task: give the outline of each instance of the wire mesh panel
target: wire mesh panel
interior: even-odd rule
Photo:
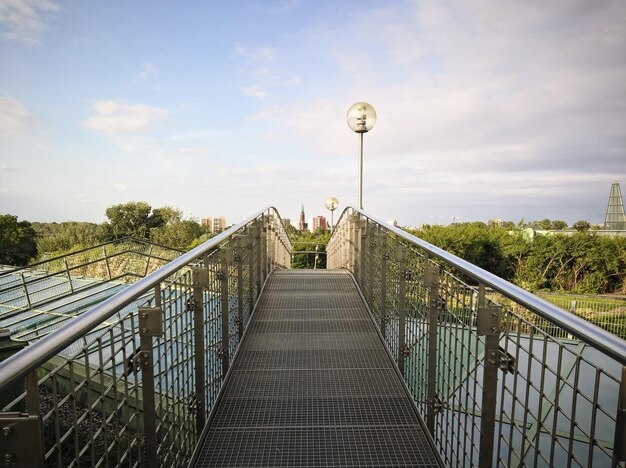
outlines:
[[[129,274],[147,277],[136,284],[129,286],[72,320],[64,319],[44,326],[57,329],[0,364],[0,424],[11,428],[0,441],[0,452],[16,464],[66,467],[75,466],[187,466],[221,387],[266,277],[275,268],[289,268],[290,246],[279,216],[273,209],[268,209],[239,224],[162,268],[150,273],[159,264],[157,246],[115,246],[128,254],[124,257]],[[123,257],[107,251],[108,267],[118,268],[114,260]],[[78,271],[80,262],[62,261],[72,271]]]
[[[626,343],[617,337],[415,237],[353,209],[346,209],[328,243],[328,268],[346,268],[354,274],[374,317],[447,466],[624,466],[626,459]]]

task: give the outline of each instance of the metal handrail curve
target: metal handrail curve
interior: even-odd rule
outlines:
[[[25,376],[47,360],[76,340],[84,335],[109,318],[117,311],[129,304],[154,287],[187,265],[192,261],[213,249],[237,231],[251,223],[265,212],[272,211],[281,219],[277,210],[272,206],[268,206],[252,215],[197,247],[179,257],[115,295],[104,301],[83,314],[73,319],[66,325],[62,327],[16,354],[0,363],[0,390],[14,380]]]
[[[626,366],[626,341],[615,335],[565,310],[560,308],[517,286],[485,270],[398,228],[374,217],[362,210],[348,206],[343,211],[336,225],[338,225],[349,209],[362,215],[408,242],[417,246],[431,255],[440,259],[472,278],[492,288],[504,296],[520,304],[548,321],[557,325],[572,335]]]

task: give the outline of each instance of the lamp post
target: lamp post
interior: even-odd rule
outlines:
[[[347,116],[347,122],[350,128],[355,132],[360,134],[360,148],[359,171],[359,208],[363,210],[362,196],[363,174],[363,134],[372,129],[376,122],[376,113],[373,107],[369,104],[365,102],[357,102],[348,109]]]
[[[337,198],[333,197],[329,197],[325,202],[325,206],[331,213],[331,233],[334,226],[334,211],[338,206],[338,202]]]

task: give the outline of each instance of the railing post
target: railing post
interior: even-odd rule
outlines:
[[[620,386],[618,398],[618,406],[617,411],[614,444],[614,460],[615,464],[626,461],[626,365],[622,369]]]
[[[252,250],[251,252],[254,258],[255,265],[254,266],[255,292],[254,296],[255,302],[258,297],[260,293],[261,287],[261,240],[261,236],[259,226],[258,228],[258,222],[251,228],[252,246]]]
[[[368,247],[367,256],[367,267],[368,289],[368,294],[367,296],[372,312],[375,312],[374,293],[375,282],[374,279],[374,258],[378,244],[377,243],[377,228],[375,232],[370,225],[367,231],[367,249]]]
[[[423,282],[428,294],[428,350],[427,373],[427,428],[434,436],[435,426],[435,417],[440,408],[437,392],[437,352],[438,330],[439,277],[439,265],[431,264],[426,259],[425,264]]]
[[[24,274],[23,272],[20,273],[22,285],[24,290],[26,300],[29,308],[33,306],[32,305],[29,294],[28,289],[27,283],[25,279]]]
[[[243,312],[244,308],[243,299],[243,261],[242,248],[238,247],[236,252],[234,256],[234,260],[237,266],[237,303],[238,311],[237,320],[238,332],[239,340],[241,340],[243,333]]]
[[[486,306],[485,295],[485,286],[482,282],[479,286],[479,293],[477,323],[477,335],[485,337],[485,347],[482,391],[480,444],[479,449],[479,468],[492,467],[494,452],[495,416],[497,399],[498,377],[498,371],[500,367],[499,339],[501,327],[501,306],[493,305]]]
[[[398,271],[399,275],[398,298],[398,353],[397,357],[398,367],[403,376],[405,373],[406,341],[406,280],[410,272],[407,268],[407,254],[406,249],[402,244],[398,248]]]
[[[194,340],[193,344],[194,352],[195,401],[196,421],[196,430],[198,435],[202,434],[205,424],[205,417],[206,413],[205,402],[205,361],[204,312],[204,288],[208,288],[209,284],[208,272],[208,268],[195,267],[192,271],[193,289],[193,310]]]
[[[261,217],[261,227],[260,231],[261,235],[261,249],[262,271],[262,276],[261,283],[263,283],[267,277],[268,273],[267,260],[267,242],[268,230],[266,220],[266,216],[264,213]]]
[[[146,466],[158,466],[157,447],[156,415],[154,373],[153,342],[153,337],[157,337],[163,334],[160,285],[156,285],[155,290],[155,308],[145,308],[141,307],[138,309],[140,342],[140,352],[136,354],[135,360],[140,360],[134,368],[140,367],[142,372],[143,423],[144,427]]]
[[[378,235],[381,251],[381,277],[380,300],[380,331],[384,339],[386,339],[387,309],[387,286],[386,282],[387,262],[390,257],[387,251],[387,234],[383,232]]]
[[[229,317],[230,313],[229,306],[229,267],[233,260],[234,255],[232,248],[223,248],[221,251],[221,257],[220,270],[218,274],[220,282],[221,300],[221,332],[222,342],[221,346],[222,364],[222,377],[225,377],[229,366],[230,339],[229,332]]]
[[[149,252],[148,250],[148,255],[144,272],[144,277],[147,276],[149,270],[150,262],[152,257],[153,245],[150,245]]]
[[[109,280],[113,279],[112,278],[110,267],[109,259],[107,253],[106,254],[106,249],[103,245],[102,249],[103,253],[103,257],[105,261],[108,277]]]
[[[74,293],[74,289],[73,285],[72,280],[69,269],[69,265],[67,261],[67,259],[64,259],[65,270],[68,281],[69,287],[71,293]]]
[[[358,252],[358,273],[359,285],[365,297],[367,297],[366,291],[366,287],[365,260],[367,253],[367,221],[364,217],[359,219],[358,226],[358,243],[359,247]]]

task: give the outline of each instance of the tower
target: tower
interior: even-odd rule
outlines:
[[[607,210],[606,214],[604,228],[610,230],[626,230],[626,215],[624,209],[624,204],[619,183],[616,181],[612,184],[611,188]]]
[[[298,227],[299,230],[306,230],[308,227],[308,225],[305,220],[305,217],[304,208],[302,204]]]

